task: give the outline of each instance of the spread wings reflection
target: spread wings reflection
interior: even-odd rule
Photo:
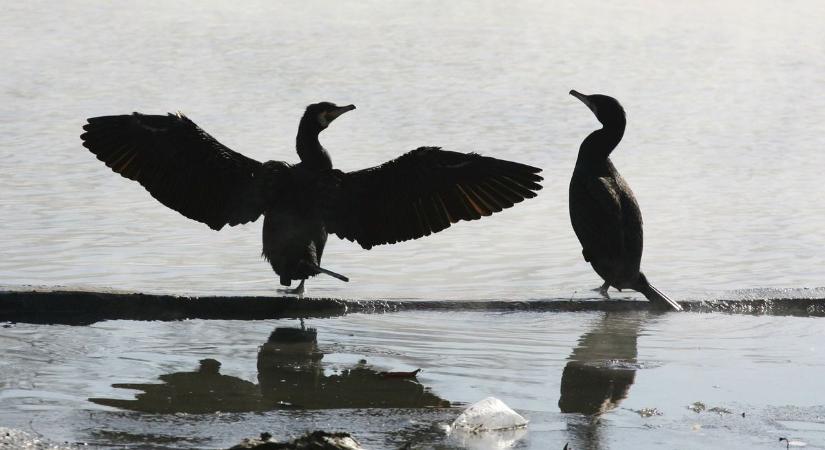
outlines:
[[[131,400],[122,399],[90,398],[93,403],[129,410],[152,413],[180,413],[247,412],[291,408],[322,409],[345,408],[384,408],[447,407],[450,403],[434,394],[414,378],[390,376],[363,362],[333,372],[327,369],[323,361],[324,354],[318,347],[316,330],[294,327],[278,327],[271,334],[267,342],[260,347],[257,360],[258,384],[240,378],[220,373],[220,362],[214,359],[203,359],[195,371],[171,373],[159,376],[160,383],[134,384],[112,384],[113,387],[142,391]]]

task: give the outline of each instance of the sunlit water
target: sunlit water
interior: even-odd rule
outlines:
[[[153,113],[181,110],[225,144],[255,159],[297,161],[293,140],[304,106],[322,99],[359,106],[321,135],[338,168],[351,170],[378,164],[423,144],[523,161],[544,168],[545,188],[538,197],[492,218],[457,226],[422,240],[365,251],[351,243],[331,238],[323,265],[352,277],[349,285],[323,276],[310,281],[311,293],[323,296],[445,298],[548,298],[598,286],[599,280],[582,258],[567,215],[567,185],[580,141],[598,125],[594,116],[567,91],[610,93],[623,102],[629,116],[628,130],[613,159],[635,190],[645,216],[646,244],[643,267],[657,285],[677,298],[699,292],[758,287],[822,287],[825,273],[825,185],[822,180],[825,63],[825,9],[820,2],[621,2],[446,2],[142,2],[136,4],[81,2],[9,2],[0,16],[0,54],[4,68],[0,77],[0,280],[3,284],[80,285],[155,292],[269,294],[278,281],[260,255],[260,222],[215,232],[160,205],[135,183],[115,175],[80,145],[79,136],[85,117],[138,111]]]
[[[452,422],[464,405],[493,394],[531,420],[527,430],[514,438],[518,448],[559,449],[568,441],[574,449],[637,449],[777,448],[778,437],[795,437],[815,448],[825,448],[825,414],[821,382],[825,370],[822,319],[713,315],[692,313],[659,315],[644,313],[457,313],[407,312],[308,320],[317,333],[303,348],[269,335],[276,329],[300,327],[296,320],[265,321],[107,322],[86,327],[15,325],[0,334],[4,357],[0,364],[0,424],[37,432],[57,441],[136,445],[141,443],[178,448],[224,448],[243,438],[268,430],[280,439],[314,428],[351,431],[370,449],[395,449],[410,441],[420,450],[443,444],[455,449],[472,443],[445,436],[441,426]],[[418,381],[384,379],[376,374],[385,371],[409,371],[420,368]],[[219,361],[221,377],[198,372],[200,359]],[[638,411],[655,408],[656,415],[644,418]],[[704,412],[687,409],[696,402],[704,403]],[[418,409],[409,408],[444,406],[449,402],[454,408]],[[131,384],[131,390],[113,385]]]
[[[368,250],[331,238],[323,265],[352,278],[348,284],[320,276],[309,283],[311,294],[353,298],[489,299],[568,298],[601,282],[583,260],[567,214],[567,185],[580,142],[598,123],[568,90],[617,96],[628,112],[628,130],[613,159],[635,191],[645,217],[645,273],[676,299],[735,290],[757,296],[769,289],[822,287],[825,276],[825,185],[822,181],[825,111],[825,7],[819,2],[567,2],[446,2],[60,2],[6,2],[0,20],[0,285],[59,285],[174,293],[271,295],[278,281],[260,255],[260,222],[215,232],[160,205],[135,183],[115,175],[79,144],[85,117],[138,111],[152,113],[182,110],[224,144],[253,158],[295,161],[294,136],[305,105],[323,100],[359,106],[321,135],[338,169],[352,170],[378,164],[424,144],[477,152],[543,167],[544,187],[539,196],[493,217],[457,226],[426,239]],[[427,402],[450,402],[454,408],[407,409],[422,405],[391,401],[379,409],[342,409],[330,403],[296,411],[282,409],[278,373],[260,354],[273,330],[297,322],[106,322],[87,327],[15,325],[0,332],[0,425],[39,432],[56,441],[219,449],[268,429],[279,437],[313,428],[346,429],[374,449],[393,449],[410,440],[421,448],[476,445],[445,437],[440,426],[451,421],[465,404],[493,394],[532,420],[527,433],[512,440],[518,448],[651,448],[777,448],[777,437],[797,436],[814,448],[825,448],[823,328],[819,319],[686,314],[524,313],[512,314],[411,312],[314,320],[320,361],[309,358],[312,376],[325,380],[358,369],[348,382],[374,381],[379,371],[423,369],[411,392]],[[235,412],[195,414],[173,401],[155,413],[152,401],[191,381],[193,389],[223,385],[237,402]],[[215,386],[199,378],[199,361],[210,358],[222,364]],[[164,383],[171,386],[135,399],[142,391],[112,386]],[[731,413],[696,413],[685,407],[698,401]],[[226,406],[222,399],[200,394],[198,407]],[[639,416],[641,408],[657,408],[663,415]]]

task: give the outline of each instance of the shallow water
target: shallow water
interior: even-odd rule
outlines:
[[[819,1],[693,2],[683,5],[638,1],[606,6],[603,2],[457,2],[247,2],[242,5],[218,1],[117,3],[32,1],[7,4],[0,19],[0,56],[5,64],[0,80],[0,252],[0,282],[6,284],[82,285],[151,292],[269,294],[278,281],[260,255],[260,222],[216,233],[160,205],[137,184],[114,175],[81,146],[78,136],[85,117],[138,111],[153,113],[181,110],[230,147],[255,158],[295,161],[294,137],[303,106],[323,99],[359,105],[321,136],[338,167],[348,171],[380,163],[423,144],[517,160],[543,167],[546,180],[540,196],[492,218],[460,225],[427,239],[367,251],[332,238],[323,263],[352,278],[351,284],[321,277],[310,282],[311,293],[324,296],[454,299],[559,297],[598,286],[599,280],[583,260],[567,216],[567,184],[580,142],[598,123],[567,91],[611,93],[625,103],[630,125],[614,161],[635,190],[645,216],[647,241],[643,267],[657,285],[677,298],[699,292],[762,287],[819,287],[825,274],[825,185],[821,181],[825,97],[817,94],[825,80],[825,9]]]
[[[518,448],[562,448],[567,441],[573,449],[670,448],[777,448],[778,437],[798,438],[813,448],[825,448],[825,415],[821,384],[825,371],[822,319],[689,313],[660,315],[644,312],[618,313],[561,313],[404,312],[387,314],[353,314],[337,318],[307,320],[314,333],[301,331],[297,320],[260,321],[106,322],[87,327],[15,325],[0,332],[4,357],[0,364],[0,424],[37,432],[55,441],[82,442],[103,446],[121,444],[151,448],[222,448],[265,430],[282,439],[315,428],[351,431],[369,449],[394,449],[409,441],[417,448],[494,448],[506,441]],[[456,417],[462,407],[492,394],[531,420],[526,432],[489,441],[445,435],[442,427]],[[419,369],[417,380],[382,377],[379,372]],[[706,409],[697,413],[687,407],[701,401]],[[645,407],[658,412],[649,418],[639,414]]]

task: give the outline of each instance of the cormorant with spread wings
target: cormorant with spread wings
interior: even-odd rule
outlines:
[[[365,248],[415,239],[440,231],[461,220],[475,220],[510,207],[526,198],[532,198],[540,188],[540,169],[522,164],[478,155],[448,151],[435,147],[421,147],[379,166],[347,173],[334,169],[329,155],[319,142],[318,136],[336,118],[355,107],[322,102],[308,106],[299,124],[296,148],[301,161],[296,164],[274,161],[262,163],[242,155],[221,144],[182,114],[154,115],[134,114],[89,118],[81,137],[83,145],[115,172],[139,183],[161,203],[216,230],[253,221],[264,214],[263,253],[284,286],[290,286],[292,280],[300,280],[300,286],[287,292],[303,295],[306,278],[322,273],[347,281],[346,277],[322,268],[320,264],[328,233],[356,242]]]

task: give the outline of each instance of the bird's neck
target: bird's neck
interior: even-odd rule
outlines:
[[[319,134],[321,130],[303,120],[301,121],[296,139],[296,149],[303,166],[312,169],[322,170],[332,168],[332,162],[328,153],[319,142]]]
[[[622,139],[625,129],[626,122],[622,120],[607,125],[591,133],[581,144],[576,165],[576,170],[580,170],[599,171],[608,167],[610,154],[616,147]]]

